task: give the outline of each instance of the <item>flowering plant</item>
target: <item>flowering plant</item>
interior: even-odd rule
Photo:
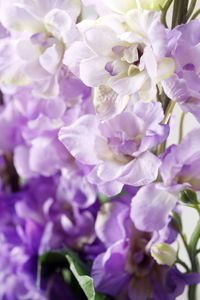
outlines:
[[[200,218],[190,238],[186,236],[182,222],[182,209],[190,207],[200,216],[200,124],[186,134],[182,134],[185,115],[190,114],[200,123],[200,22],[198,18],[200,11],[197,7],[197,0],[68,0],[0,0],[0,228],[0,300],[110,300],[174,300],[183,295],[186,285],[188,289],[188,300],[198,300],[198,285],[200,281],[199,250],[200,230]],[[169,136],[177,126],[179,130],[179,141],[175,144],[169,143]],[[182,112],[179,125],[174,110],[178,105]],[[183,257],[179,247],[185,248],[188,261]],[[167,14],[172,10],[172,18]]]

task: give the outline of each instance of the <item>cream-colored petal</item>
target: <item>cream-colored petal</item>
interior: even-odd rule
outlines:
[[[162,80],[170,78],[173,74],[175,70],[175,63],[173,59],[168,57],[164,57],[158,64],[157,71],[157,76],[156,81],[159,82]]]

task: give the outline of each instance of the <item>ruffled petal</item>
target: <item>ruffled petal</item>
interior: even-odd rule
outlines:
[[[162,229],[167,223],[169,214],[175,206],[178,199],[172,194],[158,184],[151,184],[141,188],[136,195],[132,200],[131,213],[131,218],[135,225],[139,230],[146,231],[150,232]]]

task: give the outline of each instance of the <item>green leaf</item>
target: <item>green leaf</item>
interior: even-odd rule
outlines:
[[[95,292],[93,281],[93,279],[85,273],[84,269],[81,267],[78,261],[74,256],[74,254],[73,253],[73,258],[71,255],[67,254],[66,257],[69,263],[71,272],[72,272],[78,282],[80,286],[84,292],[88,300],[105,300],[105,296]]]
[[[191,189],[187,188],[186,189],[180,192],[179,193],[179,199],[184,203],[188,204],[199,205],[199,202],[197,198],[196,192]]]

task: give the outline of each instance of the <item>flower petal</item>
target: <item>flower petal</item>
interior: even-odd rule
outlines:
[[[39,59],[41,65],[45,70],[51,74],[55,74],[58,68],[62,58],[63,50],[62,46],[59,44],[53,44],[52,46],[46,49]]]
[[[141,188],[136,195],[132,200],[131,214],[131,218],[137,228],[140,230],[149,232],[162,229],[168,222],[168,216],[175,206],[177,201],[176,197],[161,186],[157,184],[151,184]]]
[[[109,59],[110,58],[102,57],[94,57],[81,61],[80,66],[80,77],[83,82],[87,85],[92,87],[96,87],[101,85],[105,85],[110,77],[110,74],[105,70],[105,66]]]
[[[126,184],[136,186],[141,186],[147,184],[148,184],[156,179],[158,174],[158,169],[161,163],[158,157],[157,157],[150,152],[147,151],[136,158],[127,165],[126,170],[126,174],[121,176],[118,180],[123,183]]]
[[[99,162],[95,148],[95,144],[96,134],[98,134],[98,121],[95,115],[84,115],[75,122],[70,126],[61,128],[59,135],[60,140],[76,159],[85,164],[93,165]]]

